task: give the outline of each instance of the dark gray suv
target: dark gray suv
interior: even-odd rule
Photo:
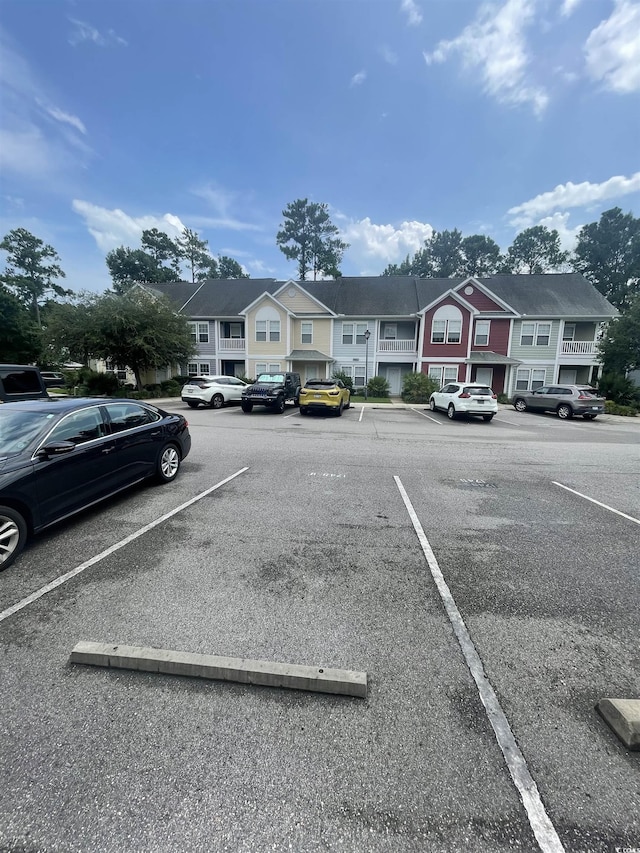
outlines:
[[[579,385],[558,384],[554,385],[543,386],[532,391],[517,391],[513,394],[512,401],[514,408],[521,413],[527,410],[538,411],[551,411],[557,413],[558,417],[566,419],[579,415],[588,420],[593,420],[599,414],[605,413],[605,398],[601,397],[596,390],[589,386]]]

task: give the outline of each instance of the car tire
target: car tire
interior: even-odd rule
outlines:
[[[222,394],[216,392],[213,396],[210,402],[210,407],[216,409],[221,409],[224,405],[224,398]]]
[[[194,401],[187,401],[187,404],[190,408],[195,409],[199,406],[199,403]]]
[[[598,416],[595,414],[584,414],[583,417],[586,420],[596,420],[594,419]]]
[[[250,402],[244,402],[244,400],[241,404],[242,411],[245,413],[251,413],[253,408],[253,404]]]
[[[294,407],[299,407],[300,404],[299,399],[299,394],[296,394],[295,399],[294,397],[293,403]]]
[[[275,413],[280,414],[284,413],[285,409],[285,399],[283,395],[279,395],[276,400],[272,408]]]
[[[521,398],[515,399],[513,404],[516,411],[521,412],[525,412],[528,408],[525,400]]]
[[[341,417],[343,412],[343,405],[342,401],[341,401],[338,408],[336,412],[336,416],[339,417]]]
[[[17,511],[10,507],[0,506],[0,571],[9,567],[24,548],[28,534],[27,524],[23,516]]]
[[[429,403],[429,407],[432,412],[434,412],[436,411],[436,407],[435,402],[433,398],[430,398]]]
[[[447,411],[447,415],[450,420],[454,420],[456,417],[456,413],[454,405],[451,402],[448,407]]]
[[[571,407],[567,404],[562,404],[557,407],[556,411],[559,418],[564,419],[568,419],[572,418],[573,414]]]
[[[158,480],[164,484],[171,482],[176,478],[181,464],[180,454],[175,444],[171,443],[167,443],[162,449],[158,457],[156,468],[156,475]]]
[[[307,407],[302,406],[301,405],[299,410],[301,416],[306,416],[308,415],[308,411]]]
[[[347,410],[351,408],[351,406],[350,399],[349,399],[344,407],[346,411]]]
[[[492,418],[493,420],[494,414],[492,413],[490,414],[482,415],[482,417],[483,421],[487,422],[491,422]]]

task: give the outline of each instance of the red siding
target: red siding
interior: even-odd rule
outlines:
[[[503,312],[505,310],[502,306],[495,302],[476,287],[474,286],[474,291],[472,294],[468,295],[464,292],[465,288],[461,286],[456,292],[466,301],[471,304],[477,309],[481,311],[496,312],[496,311]]]
[[[424,337],[422,355],[429,358],[436,364],[439,358],[452,357],[466,358],[467,351],[471,316],[468,311],[455,300],[450,297],[443,300],[433,307],[425,314]],[[461,342],[457,344],[431,344],[431,330],[433,317],[437,309],[445,305],[455,305],[462,313],[462,325]]]
[[[509,333],[511,320],[506,319],[490,319],[489,341],[487,346],[481,346],[475,345],[472,338],[471,352],[476,351],[482,352],[490,351],[504,355],[508,354]]]

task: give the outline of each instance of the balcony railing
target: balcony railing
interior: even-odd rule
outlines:
[[[222,351],[241,351],[245,350],[246,342],[245,338],[221,338],[219,341],[219,349]]]
[[[594,341],[562,341],[562,354],[581,355],[595,355],[597,352],[597,343]]]
[[[417,351],[417,345],[415,340],[407,340],[383,339],[378,341],[378,352],[395,353],[413,353]]]

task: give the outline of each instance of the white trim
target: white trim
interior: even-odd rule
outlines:
[[[431,302],[421,310],[417,312],[419,315],[428,312],[433,307],[444,301],[447,298],[451,297],[462,305],[474,316],[481,312],[468,302],[451,288]]]
[[[316,297],[311,294],[297,281],[291,279],[287,281],[279,288],[274,291],[274,298],[287,288],[293,286],[316,304],[326,311],[330,317],[336,317],[338,315]]]
[[[518,316],[519,314],[513,307],[499,297],[488,287],[484,285],[477,279],[471,276],[462,282],[454,289],[457,290],[470,284],[474,285],[485,294],[488,298],[504,307],[506,311],[508,311]]]

